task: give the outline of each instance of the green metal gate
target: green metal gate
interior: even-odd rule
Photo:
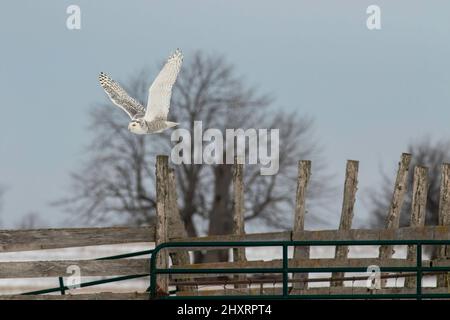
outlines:
[[[422,245],[450,245],[450,240],[341,240],[331,241],[315,240],[313,241],[234,241],[212,242],[173,242],[160,244],[152,251],[150,273],[150,298],[155,299],[269,299],[417,299],[450,298],[450,293],[422,293],[422,272],[442,271],[440,272],[450,271],[450,266],[422,266]],[[416,267],[380,267],[380,272],[416,272],[416,292],[412,294],[337,294],[330,295],[318,294],[289,294],[288,281],[288,273],[297,273],[362,272],[367,272],[367,267],[321,267],[313,268],[299,267],[293,268],[288,266],[288,248],[294,246],[341,246],[339,245],[352,246],[397,245],[411,245],[416,246]],[[156,290],[156,276],[162,274],[212,274],[215,273],[232,274],[255,273],[275,273],[282,274],[283,278],[282,295],[274,295],[202,296],[195,296],[187,297],[167,296],[157,297]],[[157,268],[158,253],[163,249],[176,248],[188,248],[191,247],[216,247],[221,248],[244,247],[282,247],[282,268],[246,268],[196,269]]]
[[[85,287],[98,285],[106,283],[150,276],[149,299],[155,299],[279,299],[432,299],[436,298],[443,299],[450,299],[450,293],[422,293],[422,273],[435,271],[450,272],[450,266],[422,266],[422,246],[427,245],[450,245],[450,240],[338,240],[334,241],[326,240],[315,240],[313,241],[247,241],[169,242],[158,245],[153,250],[149,250],[101,258],[95,260],[116,259],[126,258],[143,255],[150,255],[150,273],[130,275],[82,283],[78,287]],[[342,272],[367,272],[367,267],[316,267],[312,268],[306,267],[288,267],[288,248],[295,246],[341,246],[339,245],[352,246],[398,245],[411,245],[416,246],[416,267],[386,267],[380,266],[380,272],[416,272],[416,292],[411,294],[335,294],[331,295],[319,294],[289,294],[288,279],[288,273],[319,273]],[[282,291],[280,295],[196,296],[157,296],[156,280],[158,275],[183,274],[250,274],[267,273],[282,274]],[[199,269],[157,268],[158,253],[162,250],[173,248],[194,248],[201,248],[266,247],[282,247],[282,266],[278,268],[241,268]],[[63,294],[71,288],[64,284],[62,277],[59,277],[59,287],[23,293],[25,295],[43,294],[57,292]],[[168,294],[176,294],[176,291],[172,291]]]

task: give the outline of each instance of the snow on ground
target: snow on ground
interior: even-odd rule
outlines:
[[[92,259],[109,256],[152,249],[155,245],[152,243],[140,243],[136,244],[105,245],[101,246],[31,251],[4,253],[0,253],[0,262],[13,261],[32,261],[55,260],[75,260]],[[24,292],[56,287],[59,285],[58,278],[23,278],[19,279],[0,279],[0,294],[18,294]],[[123,281],[84,288],[74,289],[71,293],[104,292],[143,292],[149,287],[149,277]],[[269,260],[282,258],[282,249],[278,247],[264,247],[260,248],[247,248],[246,251],[248,260]],[[378,246],[355,246],[350,247],[349,258],[364,258],[377,257],[378,253]],[[334,258],[334,246],[323,246],[321,247],[311,247],[310,258]],[[395,247],[394,258],[406,258],[406,246]],[[403,286],[404,279],[389,279],[386,286]],[[435,286],[435,277],[424,277],[423,287]],[[346,281],[345,286],[365,286],[366,281]],[[329,286],[328,282],[309,283],[309,287]],[[316,273],[309,276],[313,278],[330,276],[330,273]],[[105,277],[82,277],[83,282],[107,278]],[[346,276],[360,276],[366,274],[347,273]],[[292,247],[289,251],[289,256],[292,257]],[[145,256],[140,256],[136,258],[142,258]]]

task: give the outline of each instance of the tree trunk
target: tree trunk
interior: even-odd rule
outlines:
[[[180,210],[180,215],[184,223],[188,238],[189,237],[197,237],[198,235],[197,230],[194,224],[193,217],[196,211],[196,209],[194,205],[195,201],[196,179],[193,172],[193,168],[190,168],[189,174],[187,176],[189,188],[188,186],[187,190],[189,191],[184,193],[184,206]],[[203,259],[203,255],[201,251],[194,251],[194,263],[200,263]]]
[[[213,168],[214,174],[214,196],[213,203],[209,217],[209,235],[220,235],[231,234],[233,230],[233,224],[231,208],[230,188],[232,180],[232,165],[218,165]],[[204,257],[204,262],[208,262],[229,261],[229,249],[225,250],[209,250]]]

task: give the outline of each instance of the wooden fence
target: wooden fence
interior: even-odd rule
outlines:
[[[450,240],[450,164],[442,164],[439,215],[439,226],[425,226],[426,203],[428,188],[428,168],[419,165],[414,168],[413,190],[407,190],[407,180],[411,159],[411,154],[402,154],[384,229],[351,229],[358,185],[358,161],[347,161],[341,216],[338,230],[304,231],[306,198],[311,172],[311,161],[299,161],[295,210],[293,214],[293,226],[292,231],[246,234],[244,224],[244,196],[243,166],[235,161],[233,179],[233,234],[192,238],[188,238],[178,210],[174,171],[169,167],[168,156],[158,156],[156,163],[157,218],[155,226],[141,227],[81,228],[25,230],[0,230],[0,252],[11,252],[113,244],[179,241],[194,242],[198,241],[285,240]],[[135,274],[148,274],[150,269],[149,258],[132,259],[5,262],[0,262],[0,279],[47,277],[67,277],[67,266],[79,265],[82,276],[117,276]],[[176,288],[179,295],[270,294],[279,293],[282,288],[275,286],[266,289],[263,284],[281,282],[279,277],[259,277],[248,275],[225,277],[221,274],[197,275],[160,275],[157,282],[160,293],[168,292],[170,288]],[[295,248],[288,266],[314,267],[336,266],[366,267],[370,265],[381,265],[387,267],[415,265],[415,252],[413,247],[407,249],[406,259],[393,258],[393,246],[380,246],[378,256],[370,258],[349,258],[347,246],[337,246],[334,258],[310,258],[310,248]],[[158,268],[170,266],[174,268],[228,268],[281,267],[281,260],[261,261],[247,261],[245,248],[235,248],[232,262],[193,264],[187,250],[161,250],[158,260]],[[342,273],[334,273],[330,276],[317,279],[304,274],[296,274],[289,280],[292,284],[291,291],[297,294],[366,293],[371,290],[364,286],[344,286],[344,280],[366,280],[366,275],[349,276]],[[39,295],[20,296],[16,295],[0,295],[0,299],[148,299],[148,293],[99,293],[93,294]],[[382,274],[383,286],[377,293],[409,293],[415,290],[415,274]],[[412,200],[410,226],[406,228],[399,228],[400,214],[407,191],[412,193]],[[444,266],[450,265],[448,246],[442,246],[434,260],[425,260],[423,265]],[[436,287],[424,288],[423,292],[449,292],[448,274],[438,274]],[[406,278],[404,287],[386,287],[386,278],[399,276]],[[314,288],[307,284],[319,281],[329,281],[328,287]]]

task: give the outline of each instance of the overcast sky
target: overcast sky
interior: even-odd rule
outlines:
[[[13,227],[22,216],[32,211],[37,212],[52,225],[57,226],[67,217],[65,213],[50,206],[49,202],[67,194],[68,173],[79,166],[84,146],[89,142],[87,110],[95,103],[107,99],[96,81],[99,71],[105,71],[124,82],[143,67],[154,68],[176,47],[182,48],[186,58],[196,50],[223,54],[251,84],[257,85],[264,92],[270,92],[277,98],[274,106],[288,110],[296,109],[315,118],[316,133],[324,149],[325,160],[341,186],[347,158],[360,160],[360,197],[371,186],[379,183],[380,164],[393,176],[400,155],[410,142],[428,133],[436,139],[450,137],[450,1],[391,1],[327,1],[195,0],[71,1],[51,0],[41,1],[10,0],[2,2],[0,14],[0,80],[1,112],[0,121],[0,183],[8,187],[1,216],[4,227]],[[374,3],[381,7],[382,30],[369,31],[366,26],[366,7]],[[66,28],[66,7],[75,3],[81,7],[81,30],[71,31]],[[367,222],[367,209],[358,198],[354,226],[363,225]],[[341,205],[337,202],[335,208],[338,217]]]

